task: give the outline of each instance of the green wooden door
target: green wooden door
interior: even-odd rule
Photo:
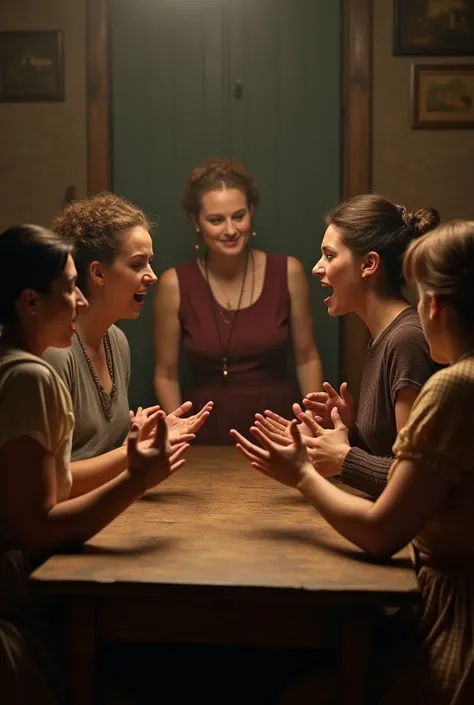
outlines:
[[[179,199],[187,172],[195,165],[209,156],[228,156],[242,160],[255,174],[263,195],[256,221],[256,246],[269,250],[285,252],[301,259],[309,275],[319,255],[324,213],[340,196],[340,90],[341,18],[340,3],[333,0],[134,0],[114,0],[111,7],[112,75],[113,189],[129,198],[160,220],[154,236],[157,273],[193,255],[193,232],[180,209]],[[122,323],[132,349],[131,405],[153,403],[152,307],[151,297],[138,321]],[[319,284],[312,277],[311,282],[317,341],[322,355],[326,378],[337,383],[339,366],[339,323],[326,315]]]

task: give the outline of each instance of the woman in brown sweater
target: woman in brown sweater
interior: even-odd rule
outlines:
[[[392,446],[398,433],[405,424],[415,401],[423,385],[436,369],[424,337],[416,309],[410,305],[403,294],[404,280],[402,270],[403,255],[411,241],[439,224],[439,214],[431,208],[420,208],[410,213],[379,195],[370,194],[357,196],[336,206],[326,217],[327,228],[321,246],[322,255],[313,270],[323,286],[332,289],[325,301],[330,316],[340,316],[355,312],[369,329],[370,337],[361,385],[357,420],[346,384],[342,384],[339,395],[328,383],[323,384],[327,392],[308,394],[303,403],[325,428],[314,439],[307,429],[305,438],[311,459],[317,470],[326,477],[340,475],[344,482],[377,497],[385,486],[392,459]],[[269,412],[266,420],[259,415],[256,422],[273,428],[286,426],[286,440],[289,444],[288,423]],[[349,439],[333,429],[329,413],[335,406],[349,432]],[[295,404],[295,414],[301,419],[302,409]]]
[[[239,448],[257,469],[302,493],[336,530],[368,553],[378,556],[390,556],[411,541],[421,594],[407,638],[389,658],[383,650],[378,655],[381,668],[374,668],[379,687],[374,700],[379,705],[471,705],[474,701],[474,485],[474,440],[472,430],[472,401],[474,394],[474,222],[458,221],[444,225],[412,244],[405,259],[407,277],[415,282],[419,296],[418,313],[434,360],[449,366],[433,375],[424,386],[395,444],[388,485],[375,502],[346,493],[323,478],[310,463],[295,422],[290,425],[292,444],[285,447],[272,441],[257,429],[252,430],[264,448],[252,444],[234,432]],[[337,431],[342,436],[347,432],[335,407],[331,416]],[[307,413],[303,417],[308,426],[316,426],[313,418]],[[396,646],[392,635],[384,642],[392,648]]]

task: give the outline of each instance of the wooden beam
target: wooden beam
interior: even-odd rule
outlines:
[[[372,25],[373,7],[372,0],[344,0],[343,113],[343,197],[347,198],[371,190],[372,98]],[[354,313],[343,318],[342,325],[341,348],[342,377],[348,384],[355,401],[358,401],[360,384],[368,340],[368,333],[366,328]]]
[[[108,4],[107,0],[86,0],[87,44],[87,93],[88,173],[88,194],[92,195],[111,188],[110,148],[110,91],[109,87]]]

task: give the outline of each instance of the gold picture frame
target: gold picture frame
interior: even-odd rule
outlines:
[[[420,65],[412,65],[412,127],[416,129],[474,129],[474,64]]]

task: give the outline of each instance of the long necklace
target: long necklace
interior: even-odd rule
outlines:
[[[228,357],[232,336],[239,311],[241,306],[247,275],[249,256],[249,252],[247,249],[246,256],[245,265],[237,308],[231,321],[229,331],[225,345],[222,339],[216,311],[217,301],[215,300],[209,278],[208,267],[208,259],[206,255],[204,259],[204,266],[205,276],[209,289],[211,301],[211,307],[216,328],[222,352],[222,373],[224,378],[227,378],[229,373],[228,364]],[[252,262],[253,260],[253,253],[252,255]]]
[[[105,333],[103,341],[107,367],[112,383],[112,388],[109,396],[100,383],[91,361],[87,353],[79,335],[76,329],[76,335],[80,346],[89,368],[92,377],[96,387],[104,414],[107,420],[110,420],[112,416],[112,401],[115,396],[117,391],[113,361],[110,344],[109,336],[107,332]]]

